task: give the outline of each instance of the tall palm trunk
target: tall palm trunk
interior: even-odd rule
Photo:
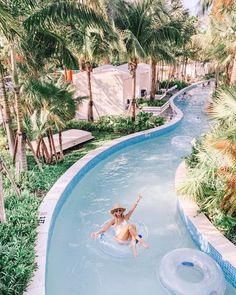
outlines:
[[[67,82],[67,67],[64,67],[64,70],[65,82]]]
[[[53,156],[53,151],[51,139],[50,135],[47,129],[47,135],[49,147],[50,158],[50,162],[52,162]]]
[[[234,58],[232,71],[230,81],[230,85],[235,85],[236,83],[236,51],[235,54]]]
[[[15,98],[15,102],[17,117],[17,135],[15,143],[14,154],[17,158],[17,163],[16,170],[17,174],[18,174],[24,170],[27,170],[26,146],[26,135],[23,128],[23,122],[21,105],[20,101],[20,97],[19,86],[17,70],[16,65],[15,48],[13,42],[10,46],[11,59],[12,73],[14,85]]]
[[[184,79],[186,82],[187,71],[188,57],[185,57],[184,68]]]
[[[78,59],[79,65],[79,71],[82,72],[84,71],[83,64],[84,64],[84,60],[81,58]]]
[[[27,166],[26,149],[26,135],[23,128],[23,121],[22,110],[21,106],[20,99],[19,87],[15,87],[15,99],[16,103],[17,119],[17,136],[18,138],[15,144],[15,148],[16,148],[18,149],[15,151],[17,154],[17,174],[25,170],[27,170]],[[17,147],[16,147],[16,143],[17,143]]]
[[[4,203],[4,191],[3,186],[2,171],[1,162],[0,165],[0,222],[6,222],[6,217]]]
[[[154,100],[155,99],[156,89],[157,74],[156,67],[157,69],[157,64],[156,60],[152,58],[151,61],[151,87],[150,100]]]
[[[2,64],[0,62],[0,87],[2,91],[3,109],[3,121],[6,129],[8,144],[11,157],[12,155],[13,157],[14,147],[14,135],[13,131],[11,127],[11,123],[10,110],[8,101],[6,91],[4,80],[4,72]]]
[[[60,156],[61,161],[64,157],[63,151],[62,136],[62,131],[61,128],[58,132],[59,140],[59,142]]]
[[[164,77],[164,63],[162,60],[161,65],[161,74],[160,81],[163,81]]]
[[[89,102],[88,103],[88,121],[92,121],[92,122],[94,121],[93,110],[93,103],[94,105],[93,100],[92,94],[91,77],[92,67],[90,63],[91,62],[86,62],[86,69],[88,85]]]
[[[226,85],[228,85],[229,87],[231,78],[232,70],[232,65],[233,67],[232,63],[228,63],[226,66],[226,77],[225,81]]]
[[[215,73],[215,87],[218,88],[219,84],[219,70],[220,69],[216,68]]]
[[[133,60],[129,62],[129,69],[132,79],[132,92],[131,111],[131,115],[132,121],[135,121],[136,113],[136,77],[137,63],[137,59],[133,59]]]

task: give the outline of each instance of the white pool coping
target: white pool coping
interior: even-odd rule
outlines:
[[[140,136],[144,135],[145,137],[152,133],[166,129],[177,124],[183,117],[182,111],[175,106],[174,101],[175,98],[184,92],[192,89],[206,81],[200,81],[189,86],[179,91],[170,98],[170,104],[172,109],[175,114],[172,120],[161,126],[144,131],[136,133],[113,140],[90,152],[70,167],[56,182],[52,187],[44,198],[39,208],[39,225],[37,229],[37,237],[35,249],[36,251],[36,260],[37,268],[24,295],[45,295],[46,293],[45,287],[46,275],[46,263],[47,247],[49,236],[49,232],[54,210],[64,191],[71,181],[79,172],[83,168],[93,159],[95,158],[103,152],[121,143]]]
[[[199,211],[200,209],[196,202],[187,196],[183,196],[179,195],[178,200],[182,210],[185,216],[190,220],[197,230],[198,234],[199,234],[212,245],[215,250],[221,255],[223,260],[229,262],[236,269],[236,246],[225,237],[209,220],[204,214]],[[182,162],[178,167],[176,172],[175,181],[176,188],[180,183],[184,181],[186,177],[186,171],[187,173],[185,162]]]

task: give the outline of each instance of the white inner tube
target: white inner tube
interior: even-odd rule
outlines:
[[[121,258],[134,255],[133,254],[133,253],[131,241],[123,242],[118,242],[115,238],[115,232],[113,228],[111,227],[108,231],[100,235],[98,239],[98,244],[100,249],[106,254],[113,257],[120,258]],[[146,240],[148,236],[147,228],[146,227],[143,223],[136,223],[132,222],[133,225],[133,223],[136,225],[137,229],[137,234],[142,236],[142,238]],[[144,248],[139,246],[139,243],[136,244],[139,252]]]
[[[162,259],[159,268],[159,277],[161,282],[163,286],[170,294],[179,295],[223,295],[225,291],[226,286],[223,273],[221,269],[215,261],[211,257],[204,253],[198,250],[185,248],[174,250],[166,254]]]

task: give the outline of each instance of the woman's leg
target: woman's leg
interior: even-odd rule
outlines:
[[[140,244],[140,246],[145,248],[149,248],[149,245],[148,244],[144,242],[143,238],[140,238],[137,234],[136,226],[132,224],[130,224],[130,228],[129,230],[133,240],[133,236],[135,239],[135,243],[136,245],[136,240],[138,240]]]
[[[124,227],[121,231],[116,237],[117,240],[125,241],[130,240],[133,238],[135,238],[137,235],[136,226],[132,224],[128,224],[128,225]],[[139,236],[138,239],[140,239]]]
[[[117,240],[120,241],[126,241],[131,239],[130,233],[129,232],[128,225],[124,227],[116,237]]]
[[[136,246],[136,238],[140,239],[137,235],[137,233],[136,226],[132,224],[128,224],[116,237],[117,240],[120,241],[126,241],[132,239],[132,246],[135,258],[137,255],[138,257],[138,252]]]
[[[136,240],[138,240],[140,244],[140,246],[144,246],[142,247],[147,248],[150,246],[146,243],[145,243],[143,239],[138,236],[136,226],[133,224],[128,224],[116,237],[117,240],[120,241],[127,241],[131,239],[132,239],[132,243],[133,251],[135,256],[138,256],[138,254],[136,246]]]

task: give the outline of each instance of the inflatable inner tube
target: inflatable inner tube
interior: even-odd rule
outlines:
[[[185,248],[174,250],[168,253],[163,257],[159,266],[159,277],[162,285],[170,294],[181,295],[223,295],[225,291],[226,286],[223,273],[221,269],[215,261],[211,257],[204,253],[198,250],[192,249]]]
[[[100,235],[97,240],[98,241],[98,245],[99,247],[104,253],[113,257],[121,258],[131,256],[133,256],[133,253],[131,241],[120,242],[115,239],[115,232],[113,228],[111,227],[108,231]],[[138,235],[144,239],[147,240],[148,234],[146,226],[142,223],[131,222],[136,225]],[[139,252],[142,251],[143,247],[140,247],[138,241],[136,240],[137,247]]]

